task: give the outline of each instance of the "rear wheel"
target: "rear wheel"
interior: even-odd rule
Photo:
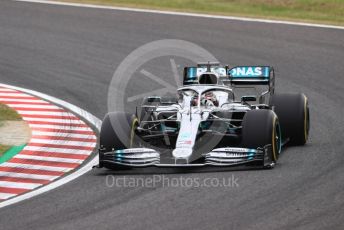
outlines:
[[[282,132],[282,136],[284,139],[289,138],[289,143],[293,145],[303,145],[307,142],[309,134],[310,124],[310,119],[308,101],[307,97],[303,94],[293,94],[276,94],[272,96],[270,103],[278,117],[281,125]]]
[[[256,149],[259,147],[263,147],[268,145],[272,147],[267,149],[271,150],[270,151],[269,156],[272,163],[277,161],[279,155],[281,150],[281,133],[280,128],[279,121],[276,115],[273,111],[269,110],[262,109],[260,110],[252,110],[247,112],[244,117],[242,124],[242,139],[241,143],[243,148],[252,148]]]

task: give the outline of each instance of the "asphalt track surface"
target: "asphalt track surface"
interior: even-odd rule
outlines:
[[[285,150],[275,170],[225,171],[179,174],[165,174],[168,179],[182,176],[195,179],[233,177],[237,178],[239,186],[230,188],[217,187],[209,188],[182,187],[170,188],[159,185],[152,188],[106,187],[106,175],[122,176],[102,170],[94,170],[79,178],[52,191],[0,210],[1,229],[196,229],[342,229],[344,225],[344,162],[343,145],[344,110],[342,104],[344,100],[344,31],[340,30],[209,19],[92,9],[1,1],[0,6],[0,82],[33,89],[60,98],[83,108],[102,119],[107,110],[107,89],[115,69],[130,52],[144,44],[158,39],[175,38],[193,42],[212,52],[220,61],[233,64],[270,64],[278,69],[277,92],[303,92],[308,96],[311,107],[311,133],[309,143],[303,147],[292,147]],[[131,174],[130,178],[145,178],[157,173],[153,172],[141,175],[137,173]],[[162,69],[152,67],[156,74]]]

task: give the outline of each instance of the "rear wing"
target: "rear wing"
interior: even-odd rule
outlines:
[[[220,66],[219,63],[213,63],[210,62],[206,63],[198,63],[197,66],[193,67],[186,67],[184,68],[183,77],[183,85],[198,84],[199,84],[199,76],[206,72],[211,72],[215,74],[220,77],[226,77],[228,68]]]
[[[274,88],[275,82],[275,75],[273,67],[267,66],[238,66],[231,68],[227,66],[221,66],[217,63],[202,63],[194,67],[185,67],[183,77],[183,85],[199,84],[199,76],[206,72],[211,72],[217,75],[219,79],[223,84],[238,85],[269,85],[269,88]]]
[[[274,82],[274,70],[272,67],[268,66],[238,66],[227,70],[228,77],[228,81],[232,84],[239,85],[268,85],[271,83],[269,82]]]
[[[264,97],[267,94],[274,94],[275,88],[275,75],[274,68],[270,66],[238,66],[227,70],[227,78],[223,80],[223,84],[229,84],[233,87],[238,87],[247,85],[251,86],[258,85],[264,85],[268,86],[268,90],[264,92],[260,95],[260,98]]]

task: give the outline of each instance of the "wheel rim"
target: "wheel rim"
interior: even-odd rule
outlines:
[[[276,161],[281,151],[282,142],[281,133],[280,125],[278,120],[276,116],[275,116],[273,121],[273,125],[272,142],[272,155],[273,161]]]
[[[134,118],[131,125],[130,141],[130,148],[134,147],[133,144],[134,144],[134,140],[136,135],[135,134],[135,130],[138,125],[138,119],[136,118]]]
[[[305,110],[304,121],[304,133],[305,143],[307,142],[309,133],[310,125],[310,118],[309,113],[308,100],[306,96],[305,98],[305,105],[304,112]]]
[[[278,148],[276,148],[278,152],[277,151],[278,156],[281,152],[282,142],[281,130],[279,122],[277,120],[276,124],[276,128],[275,135],[276,147]]]

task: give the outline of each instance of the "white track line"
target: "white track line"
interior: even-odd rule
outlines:
[[[172,11],[168,11],[154,10],[134,8],[106,6],[90,4],[74,3],[69,3],[56,1],[38,0],[12,0],[14,1],[23,2],[40,3],[54,5],[70,6],[77,7],[81,7],[99,9],[115,10],[120,11],[139,12],[143,13],[162,14],[167,15],[184,16],[204,18],[218,19],[239,21],[254,22],[274,24],[280,24],[297,26],[316,27],[323,28],[338,29],[343,30],[344,28],[343,26],[339,26],[320,24],[307,23],[287,21],[278,20],[262,19],[245,17],[225,16],[205,14],[191,13],[178,12]]]
[[[41,100],[26,99],[22,99],[6,98],[1,98],[0,96],[0,101],[9,102],[19,102],[26,103],[24,102],[29,103],[44,103],[49,104],[48,102]]]
[[[0,171],[0,176],[12,177],[16,178],[33,179],[50,180],[50,181],[54,180],[60,176],[45,175],[33,174],[22,173],[10,172]],[[0,203],[0,208],[2,204],[3,203]]]
[[[86,124],[83,121],[79,120],[62,119],[46,118],[37,118],[27,117],[23,117],[24,120],[29,121],[34,121],[51,122],[59,123],[76,124]]]
[[[0,91],[0,97],[7,97],[5,98],[12,97],[10,98],[14,97],[12,98],[23,97],[33,97],[31,96],[26,94],[20,93],[9,93],[11,94],[7,93],[1,93]]]
[[[4,193],[0,192],[0,199],[7,199],[11,197],[18,195],[16,194]]]
[[[85,160],[75,159],[66,158],[50,157],[39,156],[31,155],[26,155],[22,153],[20,154],[18,154],[12,158],[24,159],[35,160],[49,161],[53,162],[70,163],[77,163],[79,164],[83,162]]]
[[[4,88],[0,88],[0,92],[19,92],[17,91],[12,89]]]
[[[70,126],[67,124],[64,125],[66,126],[60,125],[55,125],[39,124],[30,124],[28,125],[32,128],[47,128],[51,129],[68,130],[85,131],[91,131],[93,130],[87,127],[74,127]]]
[[[23,189],[33,189],[38,187],[42,185],[43,184],[35,183],[28,183],[16,182],[0,181],[0,187],[16,188]]]
[[[0,165],[0,168],[5,167],[9,167],[18,169],[21,168],[25,169],[42,170],[47,170],[57,172],[67,172],[73,169],[74,168],[64,167],[59,167],[51,166],[39,165],[29,164],[17,163],[5,162]]]
[[[0,203],[0,208],[7,206],[38,195],[51,190],[77,178],[92,169],[92,167],[98,163],[98,155],[94,155],[96,156],[86,164],[69,174],[51,183],[29,192],[18,196]],[[8,85],[4,84],[0,84],[0,88],[2,86],[10,89],[17,90],[33,95],[37,97],[42,98],[55,104],[60,105],[65,108],[81,117],[86,120],[91,124],[98,130],[100,130],[101,122],[98,118],[76,106],[69,103],[48,95],[35,91],[23,88]],[[40,179],[53,180],[60,177],[59,176],[39,175],[22,173],[6,172],[0,172],[0,176],[6,176],[23,178]],[[91,151],[79,150],[71,150],[73,154],[85,154],[89,155]],[[3,194],[0,198],[5,199],[11,196],[5,197],[9,194]],[[47,115],[55,115],[56,113],[46,114]],[[25,150],[29,150],[28,147],[24,147]],[[35,114],[42,114],[40,111],[40,113],[36,112]],[[59,150],[57,149],[51,149],[54,150]]]
[[[23,117],[34,118],[48,118],[61,119],[65,119],[82,120],[78,118],[78,117],[71,113],[64,111],[53,109],[55,110],[40,110],[40,109],[32,111],[37,113],[33,114],[26,114],[25,115],[26,111],[31,111],[27,109],[16,108],[17,112],[18,110],[23,113]],[[53,113],[51,114],[43,114],[46,112]]]
[[[37,111],[32,111],[20,110],[16,110],[19,114],[25,117],[25,115],[47,115],[64,116],[74,116],[73,114],[66,112],[53,112]]]
[[[60,109],[60,108],[54,105],[49,104],[47,105],[42,105],[26,104],[12,104],[8,103],[7,105],[13,108],[27,108],[36,109],[34,108],[41,109]]]
[[[85,155],[89,155],[90,153],[90,151],[88,150],[78,150],[74,149],[60,148],[40,147],[36,146],[31,146],[27,145],[23,150],[35,151],[42,152],[47,152],[64,153],[72,154],[81,155],[79,154]]]
[[[30,141],[30,143],[50,144],[59,145],[79,146],[82,147],[95,147],[96,145],[96,143],[92,142],[72,141],[66,140],[60,140],[42,139],[32,138]]]
[[[32,136],[44,136],[59,137],[64,138],[62,137],[71,138],[81,138],[93,140],[95,139],[94,135],[78,134],[70,133],[56,132],[52,132],[34,131],[33,129],[32,134]]]

